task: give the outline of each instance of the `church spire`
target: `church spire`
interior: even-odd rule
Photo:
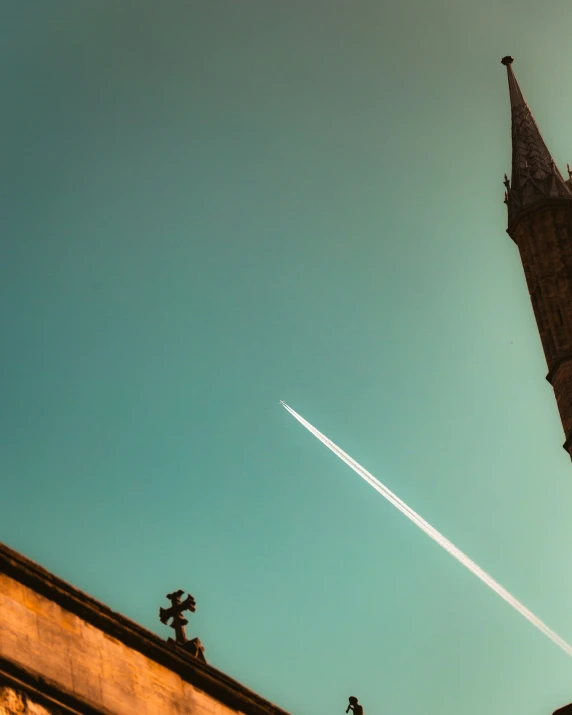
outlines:
[[[509,226],[519,211],[540,200],[548,198],[557,198],[572,199],[572,194],[560,173],[542,137],[530,110],[523,96],[512,69],[513,57],[507,56],[502,59],[502,63],[507,69],[511,108],[512,130],[512,175],[510,183],[505,176],[506,195],[505,200],[508,206]]]

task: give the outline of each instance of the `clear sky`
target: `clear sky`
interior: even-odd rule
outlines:
[[[571,0],[398,0],[0,0],[1,151],[0,208],[2,371],[0,540],[163,637],[170,635],[156,617],[165,593],[180,588],[191,591],[199,604],[188,634],[205,642],[207,661],[296,715],[342,715],[349,695],[358,695],[367,714],[547,715],[572,699],[572,661],[403,517],[315,440],[278,405],[284,399],[369,469],[565,638],[572,641],[572,471],[516,248],[507,235],[502,178],[510,169],[510,129],[507,81],[500,57],[512,53],[519,82],[561,171],[572,158],[570,63]]]

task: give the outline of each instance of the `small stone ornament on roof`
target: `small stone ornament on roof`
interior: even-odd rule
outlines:
[[[168,642],[174,645],[180,646],[194,657],[205,662],[204,652],[204,648],[198,638],[189,640],[186,635],[185,627],[189,622],[183,615],[184,611],[196,612],[196,603],[194,597],[189,594],[183,601],[180,597],[184,594],[184,590],[178,590],[165,596],[172,602],[170,608],[159,608],[159,617],[162,623],[168,625],[168,621],[171,619],[170,627],[175,630],[175,639],[169,638]]]
[[[363,707],[358,703],[358,699],[354,696],[349,696],[349,703],[346,710],[346,714],[351,710],[353,713],[353,715],[363,715]]]

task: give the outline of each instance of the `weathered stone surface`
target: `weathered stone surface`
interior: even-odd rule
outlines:
[[[565,447],[572,455],[572,255],[572,201],[553,201],[535,206],[516,223],[511,234],[518,246],[536,320],[548,367],[548,379],[553,387],[566,438]]]
[[[0,574],[0,651],[3,656],[57,684],[94,706],[104,708],[118,715],[136,715],[166,713],[196,715],[203,712],[215,715],[230,715],[233,711],[201,692],[172,672],[70,614],[24,586],[21,587],[22,603],[5,594],[17,595],[18,590],[7,576]]]
[[[507,67],[512,120],[512,174],[510,182],[505,175],[505,202],[508,208],[508,232],[518,246],[539,331],[548,366],[547,378],[553,387],[566,438],[564,447],[572,457],[572,173],[569,169],[569,179],[564,181],[543,139],[519,87],[512,69],[513,58],[507,56],[501,61]]]
[[[286,713],[214,668],[187,653],[180,645],[168,643],[65,583],[0,543],[0,687],[6,692],[0,713],[31,713],[35,715],[78,715],[200,715],[288,715]]]
[[[8,687],[0,687],[0,715],[60,715],[53,710],[48,710],[44,707],[35,703],[24,694]]]

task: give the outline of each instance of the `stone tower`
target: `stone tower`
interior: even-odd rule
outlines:
[[[501,61],[507,68],[512,120],[512,174],[510,183],[505,175],[505,202],[508,208],[508,233],[519,249],[530,296],[548,366],[547,379],[553,387],[565,434],[564,449],[572,455],[572,182],[563,178],[549,152],[513,73],[511,57],[506,57]]]

